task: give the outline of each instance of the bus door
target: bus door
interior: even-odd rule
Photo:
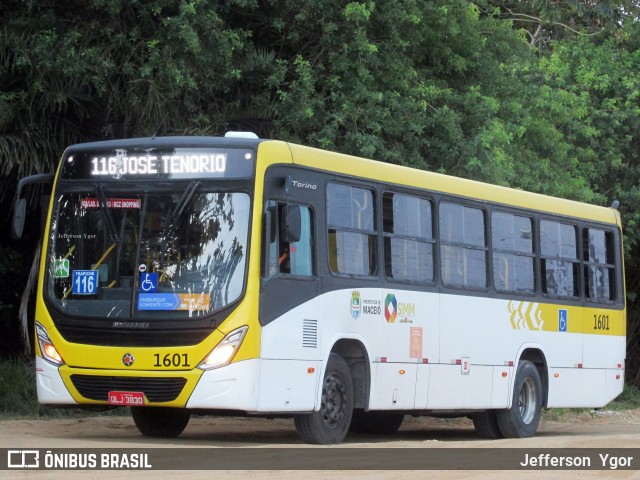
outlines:
[[[296,351],[289,351],[290,358],[313,358],[317,355],[315,351],[318,345],[296,337],[303,334],[304,329],[317,330],[317,324],[321,317],[320,286],[316,270],[316,231],[315,205],[322,205],[321,194],[316,184],[306,177],[314,174],[289,168],[279,167],[268,170],[265,186],[263,242],[262,283],[260,303],[260,320],[262,325],[266,326],[285,317],[288,325],[293,321],[296,327],[291,331],[286,331],[286,335],[294,335],[290,348]],[[265,354],[270,347],[263,344],[262,350]]]

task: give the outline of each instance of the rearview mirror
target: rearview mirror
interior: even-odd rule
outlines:
[[[285,242],[292,243],[300,241],[301,233],[301,215],[300,206],[287,204],[284,208],[284,220],[281,225],[282,229],[281,234],[282,238]]]
[[[11,227],[11,237],[15,240],[21,239],[26,221],[27,209],[27,200],[22,197],[22,191],[26,186],[34,184],[41,184],[46,183],[51,184],[53,178],[53,174],[36,174],[23,178],[18,182],[15,194],[15,204]],[[43,210],[43,219],[45,214],[46,216],[45,210]]]
[[[11,235],[12,239],[17,240],[21,238],[23,233],[26,218],[27,200],[23,198],[21,198],[16,201],[16,204],[14,210],[12,223],[11,228]]]

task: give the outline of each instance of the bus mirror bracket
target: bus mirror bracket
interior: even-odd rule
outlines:
[[[46,183],[51,184],[53,178],[53,174],[36,174],[24,178],[19,181],[16,190],[13,215],[11,227],[11,237],[15,240],[21,239],[23,232],[27,214],[27,199],[22,197],[22,191],[27,185]]]

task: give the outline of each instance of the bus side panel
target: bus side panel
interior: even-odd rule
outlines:
[[[489,408],[493,407],[492,394],[492,388],[494,368],[490,366],[472,365],[468,373],[463,373],[463,365],[448,365],[440,364],[438,365],[430,365],[428,409],[439,410],[474,408]]]
[[[440,363],[447,364],[454,364],[464,358],[468,359],[472,369],[477,365],[503,365],[514,358],[514,342],[521,334],[511,326],[507,301],[465,295],[458,295],[442,294],[440,301]]]
[[[626,341],[623,330],[625,321],[624,311],[608,311],[604,310],[606,319],[608,330],[605,326],[600,330],[594,329],[594,317],[599,314],[586,314],[584,324],[584,359],[583,363],[585,368],[620,368],[624,367],[625,354],[626,350]]]
[[[409,410],[414,409],[415,403],[416,381],[418,364],[389,363],[375,363],[375,369],[374,380],[372,383],[372,387],[369,406],[369,410]]]
[[[260,388],[259,405],[257,411],[263,412],[310,411],[314,410],[318,385],[319,373],[322,368],[322,361],[276,360],[261,360]]]
[[[573,369],[550,368],[550,383],[548,407],[579,408],[596,408],[603,407],[621,393],[624,385],[624,379],[620,370],[606,369]]]

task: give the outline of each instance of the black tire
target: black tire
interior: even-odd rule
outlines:
[[[351,424],[349,429],[351,432],[358,433],[384,435],[390,435],[396,433],[400,427],[404,418],[404,414],[400,413],[386,412],[365,412],[360,410],[353,413]]]
[[[348,365],[342,356],[332,353],[329,358],[323,381],[321,407],[319,411],[295,416],[294,421],[298,434],[304,442],[315,444],[334,444],[342,442],[346,435],[352,418],[354,402],[354,392],[351,374]]]
[[[499,439],[504,437],[499,427],[496,416],[496,412],[492,410],[474,413],[472,416],[474,427],[479,436],[488,439]]]
[[[173,438],[178,436],[185,430],[190,418],[190,412],[186,409],[163,407],[131,407],[131,411],[134,422],[141,434],[148,437],[169,438]]]
[[[505,438],[524,438],[533,436],[536,432],[540,420],[543,397],[542,383],[536,365],[529,361],[521,361],[518,365],[515,381],[511,408],[497,411],[496,416],[499,428]]]

